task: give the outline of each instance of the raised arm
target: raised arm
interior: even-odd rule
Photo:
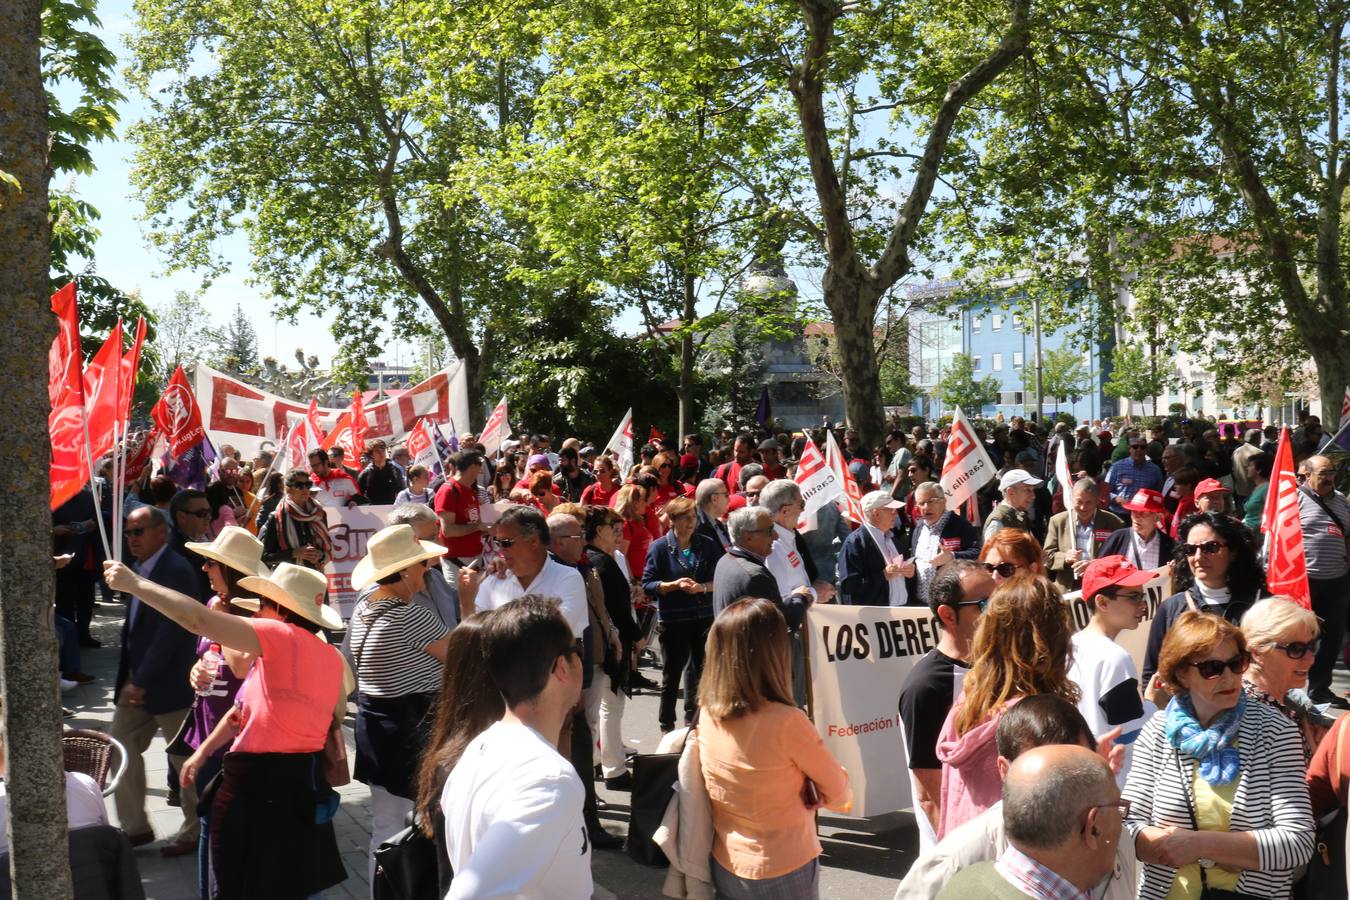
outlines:
[[[105,581],[112,590],[132,594],[176,623],[192,634],[202,635],[232,649],[256,655],[262,650],[255,632],[246,619],[210,609],[185,594],[165,588],[137,575],[127,565],[109,560],[104,563]]]

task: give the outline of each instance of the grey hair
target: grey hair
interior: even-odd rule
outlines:
[[[916,501],[922,498],[917,497],[921,493],[926,495],[933,494],[939,494],[945,496],[945,491],[939,482],[926,481],[920,483],[914,488],[914,492]]]
[[[397,506],[385,516],[385,526],[404,525],[416,526],[416,524],[428,522],[437,522],[438,518],[431,508],[421,503],[407,503]]]
[[[543,514],[532,506],[514,505],[504,511],[498,520],[498,527],[508,525],[526,534],[533,533],[546,548],[550,542],[550,530]]]
[[[565,513],[554,513],[549,515],[546,521],[551,536],[558,530],[566,526],[580,524],[575,516]]]
[[[1078,826],[1081,814],[1092,805],[1089,801],[1106,798],[1114,781],[1110,769],[1099,756],[1076,756],[1048,767],[1034,778],[1010,772],[1003,785],[1003,820],[1008,840],[1027,847],[1045,849],[1058,847],[1066,841]]]
[[[771,515],[775,515],[784,507],[790,504],[801,500],[801,491],[799,486],[793,481],[789,479],[779,479],[771,482],[762,489],[759,496],[759,506],[768,511]]]
[[[1099,491],[1099,486],[1096,480],[1090,477],[1085,477],[1073,483],[1072,487],[1072,491],[1075,495],[1080,492],[1090,492],[1096,495]]]
[[[737,480],[739,488],[743,489],[750,479],[764,474],[763,466],[757,463],[750,463],[742,466]]]
[[[741,545],[741,538],[747,533],[761,529],[761,522],[763,518],[769,518],[768,510],[758,507],[744,507],[731,513],[727,522],[729,537],[734,544]]]
[[[712,496],[715,492],[726,487],[723,481],[717,478],[706,478],[699,482],[695,491],[695,500],[697,507],[701,509],[711,502]]]

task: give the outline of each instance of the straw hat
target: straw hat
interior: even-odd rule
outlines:
[[[289,563],[280,563],[269,577],[248,576],[240,580],[239,586],[276,602],[279,605],[325,628],[337,630],[343,627],[342,619],[331,607],[325,606],[322,602],[327,586],[327,578],[322,572]],[[239,598],[231,601],[233,605],[255,612],[260,608],[259,601],[247,598]]]
[[[447,552],[446,548],[433,542],[416,540],[412,526],[405,524],[386,527],[368,538],[368,553],[353,569],[351,579],[353,589],[360,590],[373,583],[421,561],[440,557]]]
[[[267,577],[270,573],[269,567],[262,563],[263,544],[253,535],[246,530],[236,526],[226,526],[211,543],[197,542],[186,542],[186,548],[205,558],[212,560],[246,575],[252,576]]]

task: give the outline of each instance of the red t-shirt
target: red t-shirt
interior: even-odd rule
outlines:
[[[452,479],[441,486],[436,495],[433,508],[436,513],[449,512],[454,514],[456,524],[465,524],[481,521],[479,504],[475,486],[466,487]],[[448,536],[442,531],[440,538],[442,544],[447,548],[449,556],[461,558],[476,557],[482,553],[482,532],[475,532],[453,537]]]
[[[607,507],[611,506],[613,499],[621,485],[616,482],[612,488],[606,489],[597,481],[583,489],[580,501],[583,505],[595,505]]]
[[[630,573],[633,579],[640,581],[644,570],[649,547],[653,538],[651,532],[642,521],[634,520],[625,520],[623,526],[623,535],[629,542],[625,557],[628,563]]]

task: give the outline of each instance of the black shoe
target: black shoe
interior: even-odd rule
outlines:
[[[169,790],[166,800],[166,804],[171,807],[181,808],[181,796],[180,789],[176,787]]]
[[[618,850],[624,846],[624,839],[605,830],[598,821],[587,824],[587,832],[594,849],[607,850]]]
[[[610,790],[632,790],[632,777],[630,772],[625,772],[622,774],[612,778],[606,778],[604,781],[606,788]]]
[[[1328,689],[1321,689],[1310,692],[1309,696],[1313,703],[1318,704],[1328,704],[1334,708],[1344,710],[1350,710],[1350,702]]]
[[[637,672],[630,674],[629,681],[630,688],[635,691],[641,690],[655,693],[660,691],[661,686]]]
[[[102,643],[91,636],[83,636],[79,638],[79,644],[81,648],[92,649],[102,648]]]
[[[602,778],[603,774],[602,765],[596,764],[593,768],[593,774],[596,779]]]

